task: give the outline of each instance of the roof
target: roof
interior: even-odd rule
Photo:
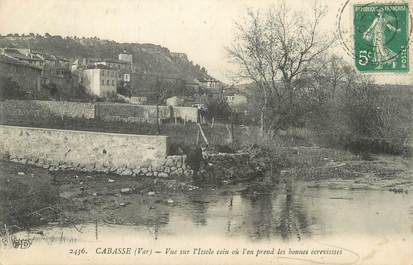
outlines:
[[[116,69],[113,69],[107,66],[108,65],[96,64],[90,64],[86,66],[86,70],[91,69],[102,69],[116,71]]]
[[[41,59],[36,56],[37,57],[30,57],[25,55],[21,53],[17,50],[16,49],[12,49],[6,48],[8,49],[4,49],[4,54],[8,55],[18,59],[30,61],[42,61]]]
[[[42,69],[39,67],[32,65],[29,64],[18,60],[12,57],[4,55],[0,55],[0,62],[2,63],[9,64],[18,65],[31,68],[37,70],[41,71]]]
[[[199,83],[198,79],[184,79],[185,84],[188,85],[195,85],[193,84],[199,85]]]
[[[32,51],[33,54],[43,57],[43,59],[52,61],[56,60],[55,56],[45,53],[38,51]]]
[[[62,61],[69,62],[70,62],[70,60],[66,58],[58,56],[56,56],[57,59]]]
[[[129,64],[129,62],[115,59],[103,59],[98,61],[99,62],[107,62],[112,63],[125,64]]]

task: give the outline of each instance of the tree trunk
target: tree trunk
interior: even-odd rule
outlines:
[[[261,135],[264,136],[264,108],[262,108],[261,110],[261,114],[260,123],[261,121],[260,127]]]
[[[268,97],[266,89],[261,84],[262,89],[264,93],[264,103],[261,109],[261,134],[263,138],[265,135],[265,112],[267,111]]]
[[[157,131],[158,136],[161,132],[160,131],[159,114],[159,101],[157,98],[156,110],[156,114],[157,130]]]
[[[286,88],[289,94],[289,119],[288,123],[290,127],[293,127],[294,121],[294,113],[293,98],[293,89],[291,85],[291,81],[289,79],[286,83]]]

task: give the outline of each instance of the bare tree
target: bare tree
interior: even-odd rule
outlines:
[[[263,103],[261,109],[261,128],[262,132],[283,127],[287,125],[291,125],[294,120],[294,98],[300,87],[300,78],[308,69],[311,65],[312,61],[324,53],[332,45],[332,38],[328,39],[321,33],[320,28],[321,19],[325,14],[325,9],[315,4],[309,17],[304,16],[291,10],[284,3],[279,6],[275,6],[264,12],[248,10],[246,21],[236,24],[237,32],[232,46],[227,48],[230,59],[239,66],[239,77],[253,82],[263,91]],[[267,117],[271,113],[273,117]]]
[[[300,78],[302,83],[306,89],[306,96],[309,96],[311,100],[316,102],[319,105],[329,102],[334,102],[336,95],[336,91],[340,89],[344,84],[347,86],[352,84],[354,80],[351,75],[353,74],[351,66],[345,63],[343,59],[334,55],[329,56],[323,56],[314,60],[312,64]]]

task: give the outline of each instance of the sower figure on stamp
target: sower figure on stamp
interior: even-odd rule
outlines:
[[[379,65],[375,69],[382,69],[384,64],[393,64],[392,67],[395,68],[395,62],[397,55],[394,51],[385,46],[386,40],[385,31],[388,29],[394,32],[400,32],[400,29],[397,29],[389,23],[394,19],[384,15],[384,9],[381,7],[377,9],[377,16],[367,30],[363,33],[363,38],[368,41],[373,41],[374,51],[374,55],[375,63]]]

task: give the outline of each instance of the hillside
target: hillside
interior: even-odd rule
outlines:
[[[104,59],[105,58],[117,58],[119,54],[125,51],[133,55],[134,66],[137,72],[141,73],[161,75],[166,77],[188,79],[208,77],[206,69],[198,65],[187,59],[186,55],[182,56],[177,56],[166,48],[158,45],[150,44],[126,43],[120,43],[108,40],[102,40],[98,38],[87,38],[52,36],[46,33],[45,36],[34,34],[25,35],[9,34],[6,36],[0,36],[0,47],[11,47],[30,48],[70,59],[81,57],[96,58]]]

